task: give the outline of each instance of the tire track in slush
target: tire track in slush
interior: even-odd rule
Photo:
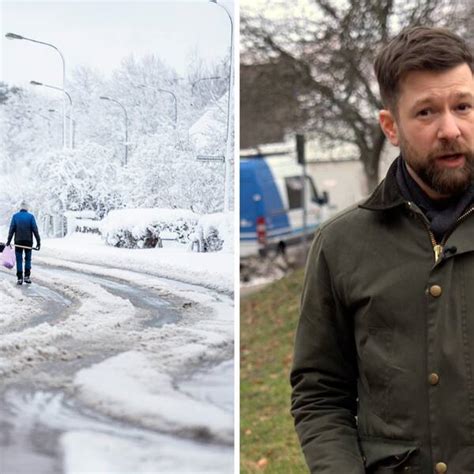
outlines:
[[[189,452],[190,468],[179,472],[191,472],[203,468],[198,472],[232,472],[226,469],[232,464],[232,447],[196,440],[181,439],[172,435],[143,429],[108,417],[81,406],[76,400],[68,398],[63,391],[36,390],[24,380],[0,391],[0,472],[4,474],[61,474],[65,472],[60,445],[61,434],[75,429],[92,436],[103,436],[131,449],[131,453],[135,452],[139,459],[148,457],[150,462],[165,466],[175,466],[168,470],[164,467],[162,472],[176,472],[183,464],[182,452]],[[140,318],[142,327],[159,328],[166,324],[174,324],[180,321],[186,302],[169,294],[164,298],[157,292],[115,279],[55,268],[42,268],[38,275],[38,282],[29,287],[22,288],[25,296],[40,302],[45,309],[31,321],[20,324],[13,330],[18,332],[44,323],[52,324],[63,319],[73,310],[77,302],[49,285],[41,283],[41,274],[68,277],[83,278],[102,287],[115,296],[128,300],[147,317]],[[79,360],[70,366],[75,372],[97,360],[87,359]],[[57,371],[61,366],[60,362],[53,364]],[[127,348],[117,348],[116,354]],[[104,357],[109,357],[114,354],[108,353]]]

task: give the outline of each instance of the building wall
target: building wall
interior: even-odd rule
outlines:
[[[359,160],[331,161],[309,161],[307,167],[307,172],[313,179],[319,192],[326,191],[329,193],[329,202],[335,212],[339,211],[350,206],[368,196],[367,181],[365,177],[362,164]],[[384,178],[389,167],[392,162],[398,154],[398,149],[387,144],[380,163],[380,179]]]

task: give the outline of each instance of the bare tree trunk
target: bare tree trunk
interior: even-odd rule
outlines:
[[[372,193],[379,183],[379,171],[378,166],[374,168],[374,167],[370,166],[369,168],[367,167],[368,163],[366,161],[364,164],[364,170],[366,177],[367,181],[367,185],[369,194]]]
[[[362,157],[365,175],[366,175],[368,188],[369,193],[373,191],[379,183],[379,170],[381,158],[386,139],[384,134],[378,124],[374,126],[372,134],[373,139],[372,140],[373,145],[370,149],[366,151]]]

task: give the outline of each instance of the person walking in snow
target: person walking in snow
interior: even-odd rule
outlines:
[[[32,214],[28,212],[28,204],[23,200],[20,205],[20,211],[14,214],[11,220],[8,237],[6,245],[10,247],[13,236],[15,236],[15,249],[17,272],[17,284],[21,285],[24,282],[30,285],[31,281],[30,277],[31,271],[31,260],[34,234],[36,241],[36,250],[40,250],[40,238],[35,218]],[[23,277],[23,252],[25,256],[24,267],[24,280]]]

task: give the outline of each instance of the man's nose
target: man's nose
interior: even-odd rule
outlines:
[[[439,126],[437,138],[441,140],[452,140],[456,139],[461,136],[461,131],[457,122],[457,118],[451,113],[447,113],[442,116]]]

